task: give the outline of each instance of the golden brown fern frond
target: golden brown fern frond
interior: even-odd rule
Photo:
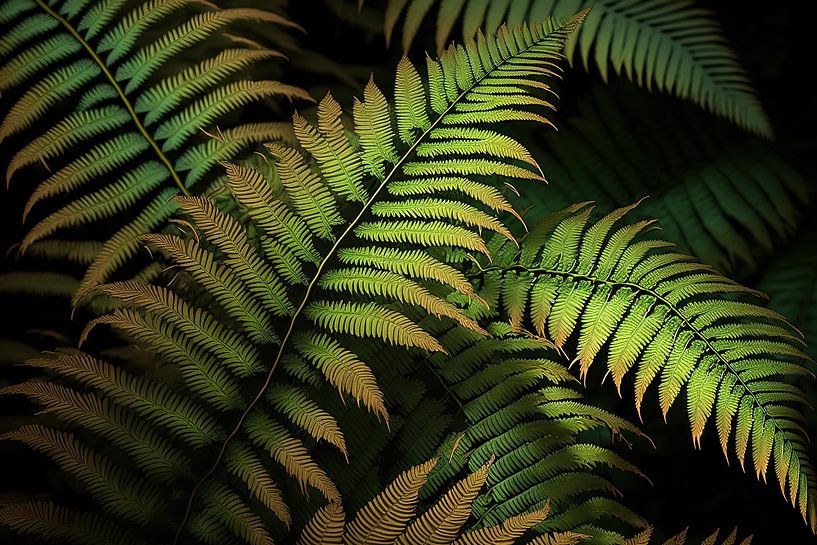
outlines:
[[[420,543],[427,545],[514,545],[529,530],[546,518],[549,507],[512,517],[498,525],[483,528],[460,536],[463,525],[471,514],[472,504],[486,481],[493,459],[465,477],[420,516],[416,517],[419,491],[438,462],[436,458],[405,471],[358,512],[350,524],[344,527],[345,517],[343,509],[339,503],[331,502],[320,509],[309,521],[303,529],[297,545],[376,545],[399,544],[413,545]],[[569,545],[576,542],[563,541],[558,535],[556,541],[536,542],[551,545]],[[570,534],[584,538],[582,534]]]

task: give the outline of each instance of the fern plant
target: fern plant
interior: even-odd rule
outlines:
[[[668,242],[643,238],[652,221],[620,225],[631,205],[591,223],[589,205],[580,203],[534,224],[538,210],[516,211],[521,196],[566,162],[573,175],[589,154],[591,167],[615,162],[615,199],[630,199],[621,189],[640,185],[597,130],[574,122],[567,149],[586,151],[577,159],[554,145],[554,157],[530,153],[510,127],[523,120],[550,126],[553,90],[563,52],[594,50],[604,77],[609,53],[614,67],[641,83],[657,82],[763,134],[769,129],[741,71],[702,16],[676,0],[640,5],[609,0],[589,19],[587,10],[565,20],[477,34],[426,62],[426,79],[406,57],[399,62],[391,102],[371,79],[348,116],[328,93],[313,112],[295,113],[292,126],[253,124],[194,138],[201,126],[232,115],[260,93],[237,93],[249,65],[278,55],[245,35],[216,26],[257,20],[292,26],[283,19],[251,8],[218,9],[207,2],[152,1],[134,4],[6,0],[0,21],[13,31],[0,45],[18,55],[3,69],[21,83],[39,79],[30,92],[15,84],[17,109],[6,117],[12,139],[29,123],[65,113],[50,97],[80,97],[59,126],[64,145],[47,156],[63,162],[58,175],[97,157],[106,169],[81,175],[85,196],[41,221],[23,243],[27,252],[92,264],[74,300],[97,293],[115,303],[83,330],[81,344],[100,340],[99,325],[111,325],[131,347],[47,352],[26,360],[35,378],[0,387],[0,393],[29,399],[42,413],[0,436],[40,452],[62,471],[49,496],[2,498],[0,526],[31,539],[77,543],[270,543],[300,536],[300,543],[429,543],[647,544],[651,530],[625,539],[648,523],[618,500],[619,478],[644,475],[617,452],[616,440],[643,442],[639,429],[578,392],[603,360],[619,391],[632,370],[637,410],[654,389],[664,418],[683,393],[696,448],[711,421],[725,455],[731,446],[742,467],[748,457],[762,479],[770,472],[812,528],[817,527],[803,407],[809,403],[796,382],[812,373],[799,335],[776,313],[756,304],[758,293],[669,248]],[[709,230],[712,244],[768,240],[804,192],[796,175],[757,176],[758,184],[722,188],[720,223],[730,217],[751,233]],[[108,242],[40,240],[55,230],[131,207],[130,188],[114,196],[105,176],[140,176],[143,159],[165,166],[167,175],[139,194],[142,224],[131,223]],[[546,3],[468,1],[464,20],[522,17]],[[178,46],[200,61],[189,38],[222,48],[211,60],[165,73]],[[113,272],[142,244],[156,260],[130,281],[112,282]],[[134,124],[95,128],[81,116],[109,105]],[[149,146],[119,163],[105,149],[132,132]],[[408,4],[407,22],[421,20],[433,1],[390,3],[393,21]],[[248,161],[237,158],[241,148],[286,134],[293,145],[272,142]],[[165,115],[138,108],[151,85],[155,104],[178,97]],[[454,22],[466,2],[442,1],[440,16]],[[185,156],[193,182],[169,186]],[[736,207],[755,192],[775,202]],[[91,56],[87,81],[82,79],[79,53]],[[605,130],[615,108],[596,110]],[[719,162],[714,170],[733,181],[731,165]],[[613,132],[624,150],[632,130]],[[123,44],[112,61],[107,48],[117,39]],[[298,88],[285,88],[284,96],[307,98]],[[44,276],[57,291],[64,277]],[[141,352],[154,368],[131,361]],[[347,526],[344,510],[359,512]],[[243,61],[226,62],[234,49]],[[548,3],[557,12],[569,2]],[[694,14],[688,27],[678,16]],[[568,372],[578,362],[579,380]],[[667,543],[684,543],[684,532]]]
[[[64,276],[50,288],[73,292],[74,304],[91,287],[110,278],[139,249],[136,237],[162,226],[174,211],[172,195],[204,192],[218,182],[218,161],[235,157],[242,149],[286,135],[284,124],[276,122],[246,123],[225,126],[220,123],[249,103],[273,97],[310,99],[305,90],[270,79],[252,79],[251,68],[284,56],[282,52],[253,40],[241,27],[248,22],[294,29],[299,26],[274,12],[251,8],[222,9],[205,0],[190,2],[159,0],[124,2],[5,0],[0,8],[0,26],[5,30],[0,51],[0,89],[8,106],[0,125],[0,142],[16,149],[6,168],[6,185],[22,178],[40,180],[33,188],[23,213],[24,220],[36,219],[21,243],[18,251],[52,259],[67,258],[83,264],[85,272],[79,283]],[[111,233],[92,232],[96,225],[108,226],[112,217],[120,217]],[[35,276],[28,281],[34,288],[49,279]],[[67,240],[51,240],[56,233],[67,233]],[[141,275],[148,279],[156,274],[155,268]],[[43,213],[46,202],[60,202]],[[44,124],[48,127],[33,133],[32,127]]]
[[[317,129],[295,113],[292,130],[315,164],[295,149],[269,143],[278,178],[272,184],[251,167],[226,163],[227,185],[247,219],[248,226],[199,197],[177,197],[175,201],[201,231],[201,239],[149,234],[144,240],[171,257],[201,289],[194,304],[181,291],[135,282],[110,283],[97,288],[124,306],[90,324],[109,323],[177,364],[185,395],[84,354],[63,353],[29,363],[99,393],[110,405],[82,409],[88,401],[76,388],[42,392],[53,385],[37,381],[9,389],[48,404],[66,398],[83,428],[103,421],[115,421],[132,465],[149,479],[141,481],[71,435],[39,424],[6,434],[52,456],[63,469],[77,476],[107,514],[143,526],[142,533],[209,540],[216,525],[252,543],[263,542],[291,520],[283,489],[291,485],[274,481],[264,460],[270,457],[306,491],[315,488],[326,500],[339,501],[337,486],[314,460],[301,434],[346,453],[344,438],[335,420],[303,392],[277,380],[281,372],[294,376],[314,368],[332,385],[388,422],[388,414],[374,376],[360,354],[363,349],[445,351],[412,314],[434,315],[483,334],[485,330],[444,297],[452,291],[473,296],[469,281],[436,250],[447,245],[487,253],[480,229],[493,230],[513,238],[496,213],[511,210],[506,198],[479,179],[492,174],[537,181],[541,176],[524,148],[511,138],[478,125],[520,120],[549,121],[540,113],[551,105],[528,91],[550,88],[565,39],[585,16],[584,12],[560,24],[525,26],[446,51],[439,61],[428,60],[428,91],[414,66],[405,58],[397,67],[394,109],[398,132],[392,130],[391,106],[372,80],[354,109],[356,150],[340,123],[340,106],[328,95],[319,104]],[[11,514],[3,522],[22,531],[58,537],[59,521]],[[267,507],[270,530],[244,499],[244,489]],[[37,503],[39,511],[87,524],[89,519]],[[463,193],[460,197],[436,197],[451,190]],[[405,193],[431,196],[400,199]]]
[[[628,0],[603,0],[595,2],[568,0],[503,0],[499,1],[475,0],[388,0],[384,14],[385,41],[390,41],[399,20],[403,16],[402,45],[406,51],[415,40],[422,23],[433,7],[437,7],[435,40],[438,51],[448,43],[454,26],[460,21],[463,39],[473,37],[479,29],[490,33],[503,24],[516,25],[523,21],[537,21],[549,16],[560,17],[592,5],[593,10],[576,36],[567,42],[565,54],[570,61],[579,56],[585,69],[596,68],[606,82],[610,71],[626,77],[640,86],[672,94],[692,101],[754,133],[768,137],[772,135],[772,128],[742,66],[737,62],[735,54],[722,35],[718,22],[710,12],[697,6],[692,0],[675,0],[663,2],[632,2]]]

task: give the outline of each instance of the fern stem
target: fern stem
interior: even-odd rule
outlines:
[[[178,545],[182,531],[190,515],[195,495],[200,487],[218,468],[230,442],[240,430],[243,423],[250,412],[260,400],[271,383],[272,377],[284,354],[287,344],[293,333],[296,322],[305,308],[312,292],[328,263],[334,256],[341,244],[359,223],[382,191],[417,148],[439,124],[471,90],[499,68],[507,63],[508,59],[523,54],[540,42],[535,42],[513,55],[509,55],[458,95],[446,109],[440,114],[399,159],[380,183],[359,212],[333,244],[319,265],[303,296],[302,300],[292,317],[286,333],[282,339],[277,354],[259,391],[241,415],[235,426],[225,439],[214,462],[200,479],[196,483],[191,491],[183,518],[178,527],[172,545]]]
[[[574,281],[584,280],[596,284],[606,285],[612,288],[628,288],[638,292],[652,296],[670,309],[698,339],[704,342],[708,348],[718,359],[736,378],[738,382],[752,399],[755,405],[763,412],[764,418],[772,421],[775,428],[784,438],[788,435],[777,423],[776,419],[770,416],[766,408],[758,399],[756,394],[751,390],[746,382],[740,375],[711,343],[709,339],[696,327],[668,300],[656,292],[632,282],[615,282],[577,273],[544,268],[530,268],[519,265],[513,265],[509,267],[491,266],[484,268],[480,268],[479,274],[468,277],[480,276],[488,272],[505,272],[509,271],[524,272],[535,274],[546,274],[564,277]]]
[[[160,161],[165,165],[174,181],[184,195],[189,196],[190,194],[183,184],[167,156],[161,150],[158,145],[148,132],[139,119],[131,103],[118,83],[104,62],[89,44],[67,20],[55,11],[42,0],[34,1],[49,15],[61,23],[70,34],[79,42],[101,69],[106,78],[115,90],[139,131],[156,153]]]

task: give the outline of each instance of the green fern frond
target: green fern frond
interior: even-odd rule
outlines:
[[[49,455],[59,466],[61,470],[75,477],[87,490],[88,494],[99,502],[110,513],[139,524],[144,524],[159,521],[165,518],[164,504],[160,489],[154,486],[139,483],[133,476],[127,474],[113,464],[105,457],[84,446],[73,435],[36,425],[28,425],[0,435],[0,439],[22,442],[34,450]]]
[[[447,296],[474,295],[459,260],[448,260],[450,247],[488,251],[482,236],[483,227],[510,236],[499,213],[510,206],[493,196],[488,211],[482,204],[484,177],[497,173],[514,178],[542,180],[523,147],[506,135],[489,137],[493,143],[452,159],[414,153],[422,143],[473,140],[478,125],[523,119],[546,120],[543,101],[518,99],[554,83],[564,41],[586,15],[582,13],[561,23],[519,27],[444,53],[440,61],[429,60],[432,84],[419,95],[415,77],[397,85],[396,102],[413,114],[393,116],[390,104],[371,80],[354,110],[355,136],[340,128],[338,104],[328,95],[318,107],[316,127],[296,113],[292,130],[303,150],[268,143],[270,170],[225,161],[229,205],[223,210],[202,198],[178,196],[160,206],[179,207],[187,215],[173,224],[179,233],[142,235],[131,228],[127,244],[146,243],[175,262],[167,271],[172,287],[129,281],[104,283],[77,295],[102,294],[115,301],[113,312],[91,322],[82,335],[83,341],[97,324],[109,324],[160,355],[171,383],[149,381],[132,372],[81,354],[38,359],[31,362],[134,412],[134,419],[154,422],[194,461],[199,474],[192,484],[186,474],[164,480],[161,488],[170,490],[161,509],[170,518],[176,544],[179,540],[265,542],[280,534],[302,498],[297,491],[338,503],[341,492],[326,468],[352,452],[334,407],[320,391],[337,389],[385,420],[390,415],[371,366],[376,358],[422,357],[444,349],[431,333],[434,323],[470,328],[478,337],[488,333]],[[421,216],[403,220],[389,187],[448,171],[477,190],[428,202]],[[169,33],[185,45],[205,36],[204,30],[237,14],[207,11]],[[158,62],[138,55],[119,64],[135,89]],[[91,266],[86,276],[101,282],[117,257],[111,254],[106,270]],[[173,48],[164,36],[146,49]],[[404,59],[397,81],[414,69]],[[265,498],[265,510],[254,509],[255,498]],[[150,528],[151,535],[167,535],[167,528]],[[420,398],[408,388],[401,399]],[[399,242],[398,259],[389,260]],[[333,453],[322,454],[324,441]],[[144,216],[145,226],[157,215]],[[413,231],[400,230],[408,222]]]
[[[225,456],[225,462],[229,471],[245,482],[252,495],[260,501],[282,522],[288,527],[291,523],[291,515],[278,486],[270,477],[265,469],[263,460],[247,445],[233,443]]]
[[[549,213],[573,203],[593,199],[601,209],[612,209],[648,197],[638,208],[639,217],[659,219],[666,238],[705,262],[725,271],[737,270],[744,264],[754,269],[779,241],[791,236],[800,213],[799,209],[809,198],[808,183],[781,153],[768,143],[741,133],[723,123],[662,97],[645,97],[630,86],[616,85],[597,89],[579,102],[579,115],[567,121],[555,138],[548,137],[542,145],[532,150],[548,175],[550,186],[547,192],[523,192],[533,206],[526,218],[532,223]],[[668,139],[667,126],[672,126],[672,140]]]
[[[202,130],[208,130],[248,103],[272,97],[310,99],[304,90],[272,80],[248,80],[248,69],[283,54],[266,46],[221,48],[235,26],[250,23],[299,28],[287,19],[272,12],[247,8],[221,9],[208,1],[144,0],[137,2],[53,2],[30,0],[12,5],[2,23],[4,39],[0,55],[0,85],[6,106],[0,124],[0,140],[21,139],[23,148],[13,153],[6,170],[6,184],[25,173],[27,178],[40,179],[25,207],[24,216],[35,218],[19,249],[24,254],[32,245],[59,232],[70,238],[88,226],[104,226],[95,237],[105,245],[90,263],[74,293],[83,292],[108,278],[134,255],[133,236],[149,232],[168,217],[155,200],[167,201],[166,189],[174,193],[203,192],[216,180],[217,161],[237,157],[251,144],[277,136],[271,126],[261,130],[262,134],[249,135],[247,126],[219,131],[230,136],[211,146]],[[47,211],[42,203],[58,195],[64,197],[60,209]],[[191,168],[191,153],[207,154]],[[44,126],[39,135],[30,131],[34,124]],[[121,230],[106,233],[109,223]],[[117,236],[125,230],[130,237]]]
[[[75,354],[59,352],[52,356],[43,356],[26,361],[26,365],[47,370],[67,379],[75,381],[80,385],[102,391],[117,405],[131,409],[143,418],[156,425],[170,430],[182,441],[193,447],[200,447],[224,436],[217,423],[198,406],[172,391],[168,387],[141,377],[134,376],[124,370],[82,353]]]
[[[213,485],[207,487],[202,494],[206,517],[216,520],[234,536],[240,538],[249,545],[274,545],[274,541],[265,527],[263,521],[237,493],[225,485]],[[205,534],[197,536],[205,540],[212,537]]]
[[[561,364],[552,361],[552,345],[545,340],[508,333],[505,337],[485,339],[461,327],[438,334],[449,355],[436,354],[432,358],[432,364],[448,395],[454,398],[466,420],[462,428],[449,426],[450,437],[437,452],[441,459],[423,491],[423,497],[434,497],[441,487],[467,467],[472,472],[495,456],[488,481],[489,489],[474,501],[475,532],[548,505],[552,516],[535,526],[539,533],[574,532],[578,535],[594,535],[597,543],[615,543],[622,535],[598,530],[616,518],[643,528],[644,522],[621,505],[614,503],[605,511],[590,512],[584,505],[595,497],[616,494],[617,488],[603,476],[596,473],[598,469],[607,468],[642,475],[639,470],[605,447],[586,442],[585,434],[591,430],[608,429],[616,436],[642,434],[635,426],[601,409],[581,402],[581,395],[562,384],[576,381]],[[498,323],[490,328],[498,335]]]
[[[690,0],[637,4],[624,0],[605,0],[594,2],[567,0],[532,1],[524,0],[485,1],[480,0],[389,0],[384,15],[384,32],[388,43],[391,39],[397,24],[402,17],[402,48],[408,51],[433,6],[438,5],[435,40],[438,52],[446,46],[457,22],[461,20],[463,40],[472,39],[481,30],[492,34],[504,23],[512,27],[524,22],[541,21],[548,17],[563,17],[584,8],[593,6],[585,24],[566,44],[565,55],[572,63],[579,56],[585,69],[596,68],[606,81],[610,72],[625,76],[639,85],[690,100],[752,132],[767,137],[771,136],[772,128],[760,102],[751,87],[749,78],[732,49],[723,37],[719,24],[710,12],[699,8]]]
[[[620,209],[591,224],[588,220],[590,209],[585,206],[548,222],[549,237],[538,236],[523,245],[521,254],[505,243],[494,255],[493,265],[478,273],[486,285],[524,282],[527,287],[521,306],[525,318],[517,324],[552,340],[560,348],[567,348],[569,339],[576,339],[574,364],[578,363],[581,376],[586,377],[592,364],[606,352],[607,370],[619,391],[625,374],[635,372],[635,403],[639,411],[648,387],[657,382],[659,404],[664,417],[685,388],[693,443],[698,448],[707,422],[714,420],[725,456],[732,436],[735,452],[743,468],[749,445],[757,476],[765,480],[773,454],[774,468],[779,485],[812,528],[815,524],[814,475],[809,462],[800,406],[807,403],[800,389],[787,383],[788,378],[811,375],[808,357],[804,354],[794,331],[782,337],[778,332],[789,325],[775,312],[753,303],[744,288],[685,255],[664,248],[662,244],[638,236],[643,227],[618,226],[621,218],[631,207]],[[499,295],[489,298],[484,296],[494,308],[498,303],[504,315],[514,316],[520,303],[515,299],[498,301]]]
[[[42,412],[53,414],[65,423],[81,426],[85,430],[96,433],[130,454],[135,464],[148,475],[157,479],[169,477],[188,472],[189,459],[165,439],[152,430],[146,422],[137,419],[117,405],[110,403],[106,400],[53,383],[42,381],[30,381],[25,383],[10,386],[0,389],[1,395],[23,395],[35,401],[43,407]]]

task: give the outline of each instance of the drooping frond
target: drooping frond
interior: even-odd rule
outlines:
[[[11,152],[5,175],[7,185],[16,180],[36,181],[22,216],[31,224],[20,246],[20,253],[38,253],[50,259],[57,257],[53,251],[36,251],[38,244],[47,243],[54,234],[82,239],[89,226],[97,230],[93,238],[106,246],[85,254],[86,271],[74,294],[105,280],[136,253],[135,237],[159,226],[170,213],[166,208],[168,193],[203,193],[218,179],[218,161],[232,158],[256,143],[281,137],[280,125],[272,123],[217,128],[226,117],[248,104],[272,97],[309,99],[305,91],[271,79],[250,80],[250,69],[263,78],[275,72],[256,70],[283,54],[273,48],[240,39],[246,25],[298,27],[277,13],[249,8],[221,9],[207,0],[192,1],[142,0],[135,2],[53,2],[30,0],[10,3],[0,24],[4,39],[0,54],[0,90],[3,100],[0,140]],[[31,277],[30,283],[43,282],[41,278]],[[69,245],[87,242],[68,240]]]
[[[493,33],[502,25],[516,26],[524,21],[531,22],[541,21],[548,17],[564,17],[582,8],[593,7],[585,24],[567,44],[565,53],[570,62],[579,57],[585,69],[596,68],[606,81],[610,72],[625,76],[639,85],[690,100],[754,133],[769,137],[772,131],[769,121],[735,53],[723,36],[719,23],[711,13],[698,7],[692,0],[672,0],[661,2],[634,3],[628,0],[575,1],[571,0],[548,0],[544,1],[514,0],[489,1],[483,0],[389,0],[384,15],[384,28],[387,42],[391,39],[398,22],[402,18],[402,46],[407,51],[415,40],[422,23],[436,5],[436,46],[439,51],[448,43],[455,25],[460,21],[463,39],[470,39],[480,31]]]
[[[807,403],[801,390],[790,383],[789,378],[811,375],[800,337],[778,313],[756,304],[757,293],[734,282],[690,257],[669,249],[664,242],[639,236],[647,224],[621,225],[620,220],[632,207],[619,209],[593,223],[589,221],[590,207],[579,205],[553,216],[531,231],[520,252],[506,244],[499,246],[491,266],[478,273],[485,281],[485,299],[507,317],[520,316],[512,324],[553,340],[557,347],[573,351],[582,377],[586,376],[593,362],[606,356],[607,373],[620,390],[624,376],[632,372],[635,376],[635,400],[638,410],[650,386],[657,383],[659,405],[664,417],[684,390],[694,446],[699,446],[707,423],[713,420],[725,455],[731,442],[742,468],[747,457],[752,460],[758,477],[765,480],[770,468],[784,493],[811,527],[815,528],[814,473],[809,461],[801,406]]]
[[[115,301],[114,311],[91,322],[82,335],[84,341],[96,326],[106,324],[127,335],[131,341],[158,354],[170,383],[145,384],[139,374],[87,356],[60,355],[37,364],[54,372],[63,372],[72,387],[88,388],[133,414],[133,423],[148,419],[168,428],[163,434],[193,460],[196,475],[181,474],[163,479],[162,511],[172,520],[166,527],[144,529],[150,536],[164,536],[168,542],[237,540],[248,543],[266,543],[285,533],[293,520],[293,504],[341,500],[339,488],[326,468],[333,462],[344,464],[352,449],[324,391],[361,405],[389,424],[390,413],[370,363],[376,358],[422,357],[445,350],[431,334],[434,324],[462,327],[483,336],[488,333],[448,296],[474,297],[460,259],[450,259],[452,249],[487,250],[482,236],[489,230],[510,237],[506,220],[517,221],[508,204],[488,189],[492,176],[541,181],[541,176],[525,150],[502,129],[512,120],[548,122],[550,104],[531,95],[550,88],[559,75],[558,64],[565,39],[585,17],[582,13],[561,23],[519,27],[445,52],[439,61],[428,60],[429,79],[423,80],[407,59],[400,63],[395,101],[399,115],[372,80],[353,109],[355,136],[340,128],[341,107],[328,94],[317,109],[317,125],[296,114],[292,130],[304,151],[274,143],[267,146],[269,171],[226,161],[225,209],[202,197],[176,196],[169,203],[182,212],[172,231],[129,238],[129,244],[144,244],[173,263],[164,273],[168,286],[132,281],[103,283],[92,290]],[[420,152],[421,144],[482,142],[451,158],[439,145]],[[400,184],[428,188],[407,199],[392,189]],[[184,422],[167,417],[174,410]]]
[[[603,209],[610,210],[648,197],[637,209],[640,217],[658,219],[667,239],[707,263],[727,272],[746,265],[754,269],[779,241],[790,236],[796,224],[801,203],[808,199],[808,183],[770,143],[744,134],[687,106],[662,97],[645,97],[630,86],[617,85],[597,89],[579,102],[579,115],[567,121],[556,137],[546,137],[543,145],[532,150],[547,174],[550,185],[545,193],[520,189],[533,206],[526,218],[531,222],[572,203],[593,200]]]

